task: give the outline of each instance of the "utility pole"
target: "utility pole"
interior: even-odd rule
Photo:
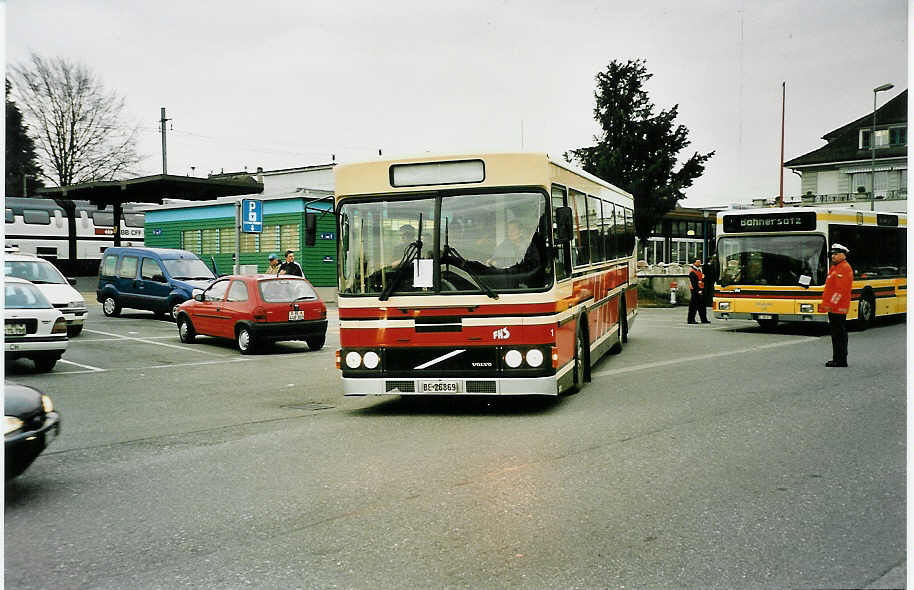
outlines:
[[[782,83],[782,109],[781,132],[780,159],[780,185],[778,203],[778,207],[783,207],[784,179],[784,144],[785,122],[786,89],[786,88],[786,81]]]
[[[161,122],[162,145],[162,163],[163,175],[167,174],[167,161],[166,138],[166,122],[170,120],[166,118],[166,111],[165,107],[161,107],[161,117],[160,124]]]

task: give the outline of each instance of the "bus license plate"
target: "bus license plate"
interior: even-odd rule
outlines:
[[[769,314],[758,314],[756,319],[764,320],[768,320],[773,319],[773,316]]]
[[[26,335],[26,325],[23,323],[6,323],[5,326],[5,335],[7,336]]]
[[[294,310],[289,312],[289,321],[302,320],[304,319],[304,310]]]
[[[420,393],[460,393],[460,382],[456,381],[422,381],[420,384]]]

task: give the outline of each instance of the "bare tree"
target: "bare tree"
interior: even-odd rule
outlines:
[[[59,58],[45,59],[33,53],[27,62],[10,67],[17,102],[22,108],[31,129],[42,170],[41,175],[59,187],[77,183],[122,178],[131,174],[131,169],[141,160],[136,150],[137,127],[128,125],[123,119],[125,101],[113,91],[107,91],[99,79],[86,66]]]

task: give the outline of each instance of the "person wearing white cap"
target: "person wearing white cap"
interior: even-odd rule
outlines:
[[[821,311],[827,311],[831,332],[833,353],[832,360],[826,362],[826,367],[847,367],[848,343],[848,336],[846,326],[846,316],[849,310],[851,298],[853,277],[853,271],[846,259],[849,249],[840,243],[833,243],[830,249],[832,265],[828,273],[821,303],[819,307]]]

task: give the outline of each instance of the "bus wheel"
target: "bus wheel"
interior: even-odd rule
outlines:
[[[578,325],[576,333],[574,376],[574,383],[576,387],[580,387],[584,383],[590,381],[590,373],[589,350],[587,344],[588,340],[585,326],[587,321],[587,317],[582,315],[578,320]]]
[[[610,354],[618,354],[622,351],[624,343],[627,339],[625,335],[625,307],[624,303],[620,301],[619,308],[619,319],[617,327],[617,333],[616,340],[609,350]]]
[[[768,319],[764,320],[760,319],[756,320],[761,328],[766,331],[773,330],[777,326],[778,320],[776,319]]]
[[[872,326],[875,319],[875,304],[873,295],[869,292],[865,292],[859,301],[858,306],[858,316],[857,325],[858,329],[862,331]]]

